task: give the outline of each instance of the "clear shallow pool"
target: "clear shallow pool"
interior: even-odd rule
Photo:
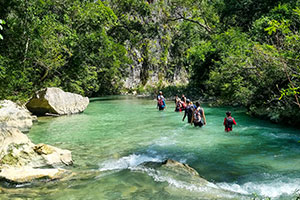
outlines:
[[[26,198],[39,199],[204,199],[208,197],[201,196],[201,189],[191,183],[182,181],[182,177],[172,178],[149,169],[140,168],[139,165],[148,161],[159,162],[169,158],[186,163],[198,171],[200,175],[209,181],[224,189],[241,193],[247,196],[270,197],[274,199],[292,199],[295,195],[295,191],[300,188],[300,130],[281,126],[248,117],[242,110],[231,110],[238,124],[232,133],[225,133],[222,124],[227,108],[214,108],[204,107],[208,124],[202,128],[195,128],[182,121],[183,113],[175,113],[173,102],[168,102],[168,109],[160,113],[156,108],[156,102],[152,100],[139,99],[131,97],[107,97],[93,99],[84,113],[76,115],[53,118],[45,117],[38,120],[28,135],[34,143],[46,143],[62,148],[71,150],[75,165],[67,168],[78,174],[71,180],[65,181],[39,182],[0,189],[0,199]]]

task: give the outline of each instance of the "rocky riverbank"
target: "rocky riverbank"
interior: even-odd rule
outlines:
[[[34,121],[37,121],[37,117],[32,115],[26,108],[8,100],[2,100],[0,103],[0,179],[10,182],[17,183],[31,182],[36,179],[50,179],[50,180],[62,178],[71,173],[67,170],[60,168],[73,164],[71,153],[69,150],[65,150],[45,144],[33,144],[30,140],[24,133],[28,132],[33,124]],[[35,114],[45,114],[48,112],[52,114],[69,114],[81,112],[87,107],[89,100],[86,98],[79,95],[65,92],[57,88],[47,88],[36,93],[36,96],[27,104],[29,108],[34,108],[33,111],[39,111]],[[42,110],[45,113],[38,112]]]

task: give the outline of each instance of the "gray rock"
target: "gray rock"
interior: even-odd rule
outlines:
[[[58,88],[46,88],[36,92],[36,93],[34,97],[26,104],[27,109],[31,112],[37,115],[46,115],[47,113],[52,114],[64,115],[67,114],[73,114],[82,112],[85,110],[89,103],[89,99],[78,94],[77,94],[66,92]]]
[[[0,102],[0,128],[17,128],[23,132],[28,132],[32,125],[33,125],[33,121],[37,120],[36,116],[32,116],[30,112],[25,108],[22,107],[11,101],[7,100],[3,100],[1,101]]]

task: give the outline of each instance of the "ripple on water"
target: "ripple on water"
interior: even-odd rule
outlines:
[[[177,191],[177,199],[189,199],[193,193],[192,189],[197,190],[195,186],[167,176],[157,176],[156,172],[151,171],[142,173],[139,165],[145,162],[160,162],[168,158],[174,159],[188,164],[195,169],[208,180],[215,182],[221,187],[247,194],[255,193],[259,195],[280,198],[285,195],[292,195],[293,191],[298,188],[300,180],[293,175],[300,173],[300,165],[299,130],[290,129],[248,117],[242,111],[231,109],[238,124],[231,133],[225,133],[223,125],[224,114],[229,108],[205,108],[208,124],[201,128],[196,128],[187,123],[182,121],[183,113],[175,113],[172,106],[174,102],[168,102],[168,109],[163,112],[156,111],[156,101],[138,99],[125,97],[119,98],[110,97],[91,102],[84,114],[54,118],[41,119],[39,123],[35,124],[28,135],[34,143],[41,143],[56,144],[57,147],[70,149],[75,159],[76,171],[95,170],[107,175],[95,179],[81,180],[82,190],[72,190],[66,193],[67,189],[56,185],[52,186],[61,192],[51,199],[78,199],[83,196],[87,199],[104,195],[104,199],[122,199],[120,188],[133,187],[132,191],[125,195],[127,199],[133,199],[137,196],[143,199],[149,199],[156,195],[164,194],[164,199],[175,199],[173,193]],[[165,182],[173,188],[182,189],[166,192]],[[270,177],[258,176],[264,173],[271,173]],[[46,183],[43,190],[48,191]],[[150,180],[157,180],[153,184]],[[289,174],[292,170],[295,174]]]

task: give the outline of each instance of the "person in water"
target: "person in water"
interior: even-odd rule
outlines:
[[[159,110],[164,110],[166,107],[165,99],[162,93],[162,92],[161,90],[157,96],[157,106]]]
[[[231,116],[231,112],[229,111],[226,112],[226,117],[224,119],[224,123],[223,123],[225,127],[225,131],[228,132],[232,131],[232,127],[233,123],[235,125],[237,125],[235,119]]]
[[[181,101],[185,103],[186,104],[187,104],[187,100],[184,94],[182,94]]]
[[[197,126],[202,127],[204,125],[206,125],[206,118],[204,113],[204,109],[200,107],[200,103],[198,102],[196,102],[196,108],[193,113],[193,116],[192,123],[194,123],[194,126],[197,127]]]
[[[185,107],[185,103],[183,103],[179,97],[177,96],[179,95],[176,95],[175,100],[175,112],[179,112],[183,111]]]
[[[179,112],[180,106],[179,102],[180,100],[178,96],[179,95],[176,95],[174,100],[175,104],[175,112]]]
[[[157,96],[157,100],[161,99],[159,98],[164,98],[163,95],[162,91],[159,91],[159,94]]]
[[[176,106],[176,103],[181,99],[177,96],[179,95],[176,95],[174,100],[175,104]]]
[[[185,107],[185,111],[184,116],[182,120],[183,122],[185,119],[187,115],[188,118],[188,123],[191,123],[192,122],[192,118],[194,109],[194,107],[192,103],[189,99],[186,100],[187,106]]]

